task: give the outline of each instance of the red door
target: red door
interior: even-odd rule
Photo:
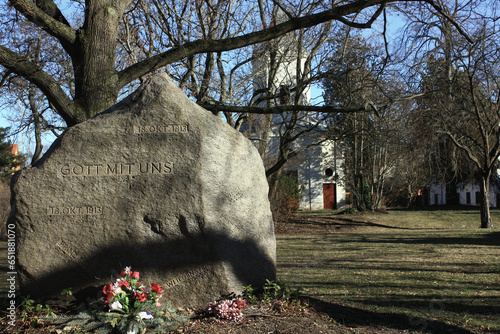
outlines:
[[[324,209],[336,209],[336,184],[323,184],[323,195]]]

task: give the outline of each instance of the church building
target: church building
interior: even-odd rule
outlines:
[[[343,182],[344,178],[344,162],[342,144],[329,139],[326,126],[323,121],[326,115],[310,112],[291,110],[263,115],[251,115],[247,124],[243,130],[250,140],[262,151],[266,170],[278,162],[284,156],[292,152],[291,156],[282,167],[284,172],[295,177],[299,184],[301,196],[299,210],[343,209],[346,204],[346,195]],[[259,101],[255,104],[260,107],[276,107],[294,105],[310,105],[311,99],[311,90],[309,84],[300,84],[308,81],[309,75],[306,55],[301,56],[296,47],[289,47],[294,45],[292,38],[284,38],[279,44],[276,52],[271,52],[263,47],[254,49],[253,73],[254,79],[254,100]]]

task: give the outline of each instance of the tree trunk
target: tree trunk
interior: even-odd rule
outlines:
[[[279,205],[278,190],[279,180],[282,174],[282,168],[279,169],[279,170],[269,177],[268,176],[269,190],[268,197],[270,202],[271,208],[272,213],[274,218],[276,218],[276,216],[279,212]]]
[[[358,193],[357,200],[357,210],[362,212],[366,211],[366,207],[364,185],[364,176],[361,170],[358,174],[356,178],[357,178],[357,195]]]
[[[75,77],[75,124],[91,118],[97,113],[106,109],[116,103],[119,91],[118,82],[118,74],[115,68],[115,52],[122,13],[127,5],[127,1],[96,0],[88,2],[86,10],[86,20],[82,29],[78,30],[74,53],[72,59]]]
[[[481,228],[491,228],[493,227],[491,219],[490,211],[489,188],[490,178],[489,174],[483,174],[481,178],[481,184],[480,188],[481,192],[480,207],[481,223]]]
[[[41,134],[42,136],[42,126],[41,122],[42,122],[40,113],[39,113],[37,104],[35,100],[35,88],[33,84],[30,84],[28,95],[29,103],[33,118],[33,122],[35,133],[35,150],[32,158],[31,163],[32,164],[38,160],[41,156],[42,150],[43,148]]]
[[[264,115],[259,119],[261,119],[262,133],[258,147],[258,151],[260,155],[263,160],[266,158],[266,152],[270,137],[271,133],[271,123],[272,115]]]

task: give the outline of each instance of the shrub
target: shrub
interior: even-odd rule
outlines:
[[[296,177],[291,174],[286,174],[279,177],[276,198],[277,210],[280,214],[287,215],[292,214],[298,211],[300,203],[301,192],[300,191],[300,186],[298,182]]]

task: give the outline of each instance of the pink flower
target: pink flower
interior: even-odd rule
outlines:
[[[160,285],[156,283],[152,283],[151,287],[152,291],[158,293],[156,294],[160,294],[164,292],[164,290]]]
[[[237,322],[242,320],[243,316],[238,305],[237,298],[232,300],[224,300],[220,302],[213,302],[209,303],[208,310],[207,308],[208,314],[212,315],[216,317],[217,321],[232,321]],[[239,303],[242,304],[243,299],[239,299]],[[246,305],[246,301],[244,304]]]
[[[130,274],[131,277],[137,279],[139,279],[139,272],[135,271],[131,271]]]

